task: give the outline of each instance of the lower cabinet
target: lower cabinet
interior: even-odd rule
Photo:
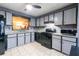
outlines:
[[[16,47],[17,43],[16,45],[17,42],[16,35],[8,35],[7,40],[7,49],[8,49]]]
[[[52,41],[52,48],[56,49],[56,50],[60,51],[61,47],[61,39],[53,38]]]
[[[24,45],[24,36],[18,36],[18,46]]]
[[[52,48],[53,48],[59,51],[61,50],[61,36],[53,35],[52,36]]]
[[[65,36],[64,38],[63,36],[62,47],[62,52],[66,54],[70,55],[71,48],[72,46],[76,46],[76,43],[73,42],[77,39],[73,38],[75,39],[71,38],[66,38],[68,39],[66,40]],[[69,40],[71,40],[73,41],[71,41]],[[67,40],[68,40],[70,41],[68,41]]]
[[[18,46],[24,45],[24,34],[18,34]]]
[[[26,45],[28,43],[30,43],[30,33],[27,33],[25,34],[26,38],[25,36],[25,41]]]
[[[7,49],[17,47],[15,46],[20,46],[28,43],[33,42],[35,41],[35,37],[33,36],[35,36],[34,32],[26,32],[28,33],[23,34],[25,33],[21,34],[17,34],[19,35],[14,34],[10,35],[7,35]]]
[[[31,39],[30,37],[32,43],[33,42],[35,41],[35,35],[33,31],[31,34]]]

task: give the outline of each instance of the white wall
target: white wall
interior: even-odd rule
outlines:
[[[56,32],[57,33],[61,33],[61,28],[57,26],[56,27],[53,23],[49,23],[45,25],[47,26],[44,28],[51,28],[49,29],[54,30],[55,28]]]

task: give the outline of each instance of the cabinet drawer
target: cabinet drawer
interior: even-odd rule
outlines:
[[[30,35],[30,33],[28,32],[24,35]]]
[[[59,36],[53,35],[52,37],[54,38],[61,39],[61,36]]]
[[[24,36],[24,34],[18,34],[18,36]]]
[[[69,41],[76,42],[76,38],[64,37],[61,38],[64,40],[68,40]]]
[[[16,34],[11,34],[13,35],[8,35],[8,37],[16,37]]]

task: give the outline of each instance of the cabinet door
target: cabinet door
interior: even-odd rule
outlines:
[[[62,12],[59,12],[55,14],[54,19],[55,25],[62,25]]]
[[[30,35],[26,35],[26,44],[29,43],[30,43]]]
[[[12,13],[6,12],[6,25],[12,25]]]
[[[50,14],[49,17],[49,21],[54,21],[54,17],[53,14]]]
[[[31,18],[31,26],[35,26],[35,19],[33,18]]]
[[[30,43],[30,33],[26,33],[26,41],[25,39],[26,43],[25,41],[26,45],[28,43]]]
[[[52,48],[53,48],[60,51],[61,46],[60,43],[61,43],[59,39],[57,39],[53,38],[52,44]]]
[[[48,16],[45,16],[44,22],[47,22],[48,20]]]
[[[5,19],[5,11],[0,11],[0,15],[3,15]]]
[[[63,41],[62,48],[62,52],[67,54],[70,55],[70,53],[72,45],[76,46],[76,43],[65,41]]]
[[[42,16],[40,19],[40,26],[45,26],[44,22],[44,18]]]
[[[53,36],[52,39],[52,48],[53,48],[60,51],[61,47],[61,37],[59,36]]]
[[[18,46],[23,45],[24,45],[24,34],[19,34],[18,37]]]
[[[76,8],[74,8],[64,11],[64,25],[69,24],[76,24]]]
[[[36,24],[37,22],[37,26],[39,26],[40,22],[39,21],[40,19],[38,17]]]
[[[7,41],[7,49],[16,47],[16,37],[12,38],[8,38]]]
[[[31,41],[34,42],[35,40],[35,36],[34,32],[31,33],[32,37],[31,35]]]
[[[16,35],[8,35],[7,40],[7,49],[13,48],[16,47],[17,42]]]

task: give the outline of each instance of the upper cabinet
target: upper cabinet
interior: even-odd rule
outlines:
[[[5,19],[5,11],[0,11],[0,15],[3,15]]]
[[[54,24],[57,25],[62,25],[62,12],[57,12],[59,13],[55,13],[54,18]]]
[[[40,26],[45,26],[44,21],[44,17],[41,17],[40,20]]]
[[[65,10],[64,13],[64,25],[75,24],[76,24],[76,8],[72,8],[72,9]]]
[[[40,26],[40,19],[38,18],[37,17],[36,26]]]
[[[6,25],[12,25],[12,13],[6,12]]]
[[[45,16],[44,22],[48,22],[48,16]]]
[[[30,22],[31,20],[31,26],[35,26],[35,19],[33,18],[31,18]]]
[[[54,16],[55,15],[51,14],[49,16],[49,21],[54,21]]]

